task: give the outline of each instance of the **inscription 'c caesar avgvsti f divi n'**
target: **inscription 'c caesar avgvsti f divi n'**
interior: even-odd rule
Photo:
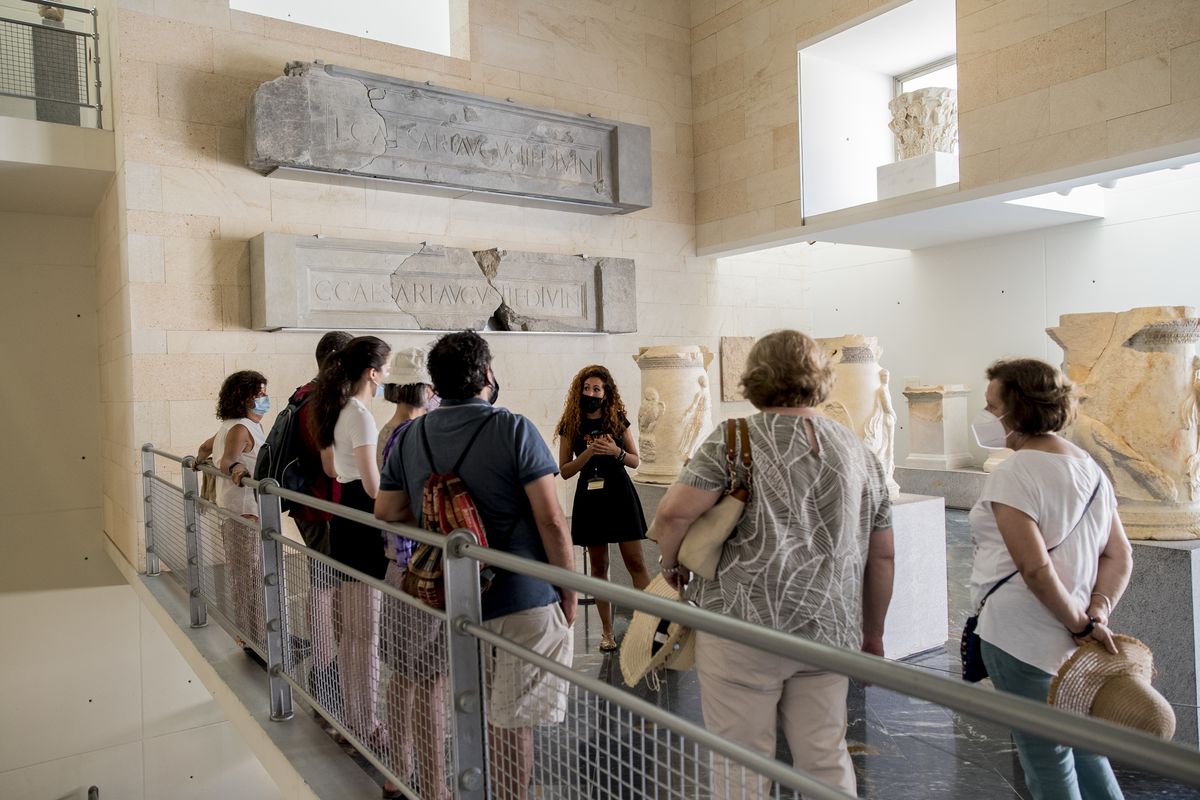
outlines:
[[[450,189],[511,197],[518,203],[573,204],[582,210],[623,213],[651,205],[649,128],[529,107],[459,91],[316,63],[291,63],[283,76],[260,86],[252,97],[247,118],[247,160],[250,167],[266,173],[281,167],[352,174],[402,182],[415,191]]]
[[[490,250],[476,251],[432,245],[317,238],[264,233],[251,241],[251,277],[253,324],[256,329],[329,328],[404,330],[490,329],[521,331],[630,332],[637,330],[634,267],[632,260]]]

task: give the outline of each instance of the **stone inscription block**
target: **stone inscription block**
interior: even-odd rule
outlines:
[[[562,332],[636,332],[636,302],[633,260],[491,250],[478,251],[435,245],[320,238],[264,233],[251,240],[252,317],[254,329],[450,330],[467,329]]]
[[[650,132],[647,127],[530,107],[460,91],[314,62],[291,62],[282,77],[261,85],[252,96],[247,114],[246,156],[249,167],[266,174],[283,167],[397,181],[412,191],[479,195],[525,204],[568,207],[599,213],[627,213],[651,206]]]
[[[721,399],[725,402],[736,402],[744,399],[739,384],[744,371],[749,353],[755,341],[754,337],[720,337],[721,384]]]

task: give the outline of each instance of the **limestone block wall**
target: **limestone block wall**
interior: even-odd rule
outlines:
[[[206,3],[123,0],[117,16],[116,127],[120,146],[118,190],[101,213],[114,222],[116,248],[101,267],[106,319],[107,412],[103,432],[111,456],[104,487],[109,534],[135,564],[141,559],[136,449],[147,440],[179,452],[191,451],[215,429],[214,402],[221,378],[235,369],[258,369],[268,377],[276,408],[291,389],[311,377],[317,333],[261,333],[250,330],[248,240],[263,232],[354,238],[630,258],[637,264],[638,333],[612,336],[506,335],[491,337],[504,404],[532,418],[549,442],[570,377],[584,365],[598,361],[611,367],[636,420],[638,373],[631,356],[640,346],[664,343],[702,344],[716,352],[720,335],[753,334],[791,323],[795,315],[778,296],[718,275],[714,260],[696,258],[693,220],[691,22],[687,0],[615,4],[598,0],[469,3],[471,60],[440,56],[229,10],[221,0]],[[380,188],[262,177],[243,166],[242,125],[245,104],[254,86],[280,75],[285,61],[312,59],[574,112],[588,113],[651,127],[653,207],[628,216],[606,217],[414,195]],[[388,334],[394,348],[424,344],[431,335]],[[375,410],[382,421],[392,409],[380,400]],[[562,484],[566,503],[573,488]]]
[[[1096,0],[1092,2],[1046,2],[1042,0],[957,0],[961,176],[963,190],[1194,139],[1200,129],[1200,5],[1190,0]],[[760,0],[698,0],[692,4],[692,72],[693,76],[697,246],[709,249],[801,225],[796,62],[797,45],[886,4],[883,0],[821,0],[765,3]]]

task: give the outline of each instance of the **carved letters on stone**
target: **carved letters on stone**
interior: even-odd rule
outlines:
[[[530,107],[465,92],[314,62],[289,62],[283,76],[262,85],[254,92],[247,115],[246,156],[249,167],[266,174],[281,167],[398,181],[416,192],[460,195],[477,192],[481,200],[503,196],[510,202],[607,213],[627,213],[651,206],[650,130],[643,126]]]
[[[253,326],[261,331],[288,328],[334,328],[390,330],[423,330],[490,329],[519,331],[636,332],[636,304],[633,260],[487,250],[478,251],[427,244],[412,244],[306,237],[265,233],[251,240],[251,281]]]

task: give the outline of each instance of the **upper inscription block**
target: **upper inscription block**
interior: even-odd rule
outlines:
[[[565,204],[596,213],[626,213],[651,206],[650,131],[642,126],[529,107],[464,92],[330,65],[294,62],[286,66],[284,76],[261,85],[251,98],[246,127],[246,154],[248,166],[265,174],[282,167],[318,171],[401,182],[416,191],[503,196],[508,202],[560,207]]]

